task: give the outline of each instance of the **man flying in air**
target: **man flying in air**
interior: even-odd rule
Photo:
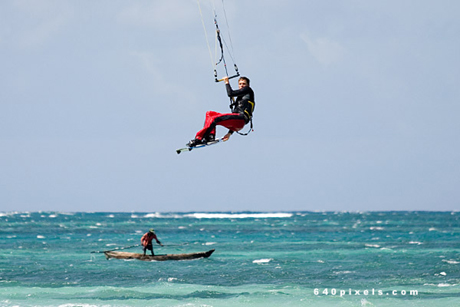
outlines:
[[[220,113],[213,111],[207,111],[204,126],[201,130],[197,132],[195,139],[191,140],[187,145],[188,147],[192,147],[214,141],[216,132],[216,125],[220,125],[229,129],[228,133],[223,137],[223,141],[227,141],[235,131],[240,131],[251,120],[255,105],[254,93],[250,86],[249,87],[250,81],[247,77],[240,77],[238,81],[239,90],[232,90],[228,77],[224,77],[223,79],[226,85],[227,94],[231,98],[236,97],[236,100],[230,105],[232,113]]]

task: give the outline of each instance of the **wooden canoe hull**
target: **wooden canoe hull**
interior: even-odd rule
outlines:
[[[105,256],[106,256],[107,260],[111,258],[122,259],[128,260],[129,259],[135,259],[145,261],[157,261],[180,260],[189,260],[201,258],[206,258],[210,257],[215,250],[213,249],[206,252],[202,252],[185,254],[175,254],[155,255],[153,256],[149,255],[145,255],[137,253],[122,252],[114,251],[108,251],[104,252]]]

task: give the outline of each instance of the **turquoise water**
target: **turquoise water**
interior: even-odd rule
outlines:
[[[282,306],[460,306],[460,212],[379,212],[357,213],[337,212],[229,213],[98,213],[21,212],[17,213],[0,213],[0,306]],[[103,253],[95,252],[137,245],[142,234],[153,227],[165,247],[156,247],[155,253],[183,253],[216,250],[210,258],[186,261],[146,262],[140,261],[106,260]],[[140,252],[139,246],[123,251]]]

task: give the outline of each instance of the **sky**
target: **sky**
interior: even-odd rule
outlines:
[[[11,0],[0,2],[0,211],[113,211],[138,212],[199,211],[358,211],[423,210],[452,211],[460,209],[460,34],[460,1],[378,0],[351,0],[335,1],[313,0],[226,0],[213,2],[223,34],[230,34],[234,59],[241,74],[249,77],[255,94],[254,131],[247,136],[233,135],[228,142],[178,155],[175,150],[185,145],[202,126],[206,110],[229,112],[224,83],[215,81],[197,0],[135,0],[131,1],[111,0]],[[214,49],[212,1],[200,0],[201,10],[212,53]],[[226,133],[223,127],[217,129],[218,137]],[[234,78],[231,86],[238,87]]]

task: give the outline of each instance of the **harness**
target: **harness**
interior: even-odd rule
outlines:
[[[250,124],[250,129],[245,133],[241,133],[238,131],[234,131],[240,135],[245,136],[246,136],[252,131],[254,131],[253,127],[253,123],[252,119],[253,115],[251,115],[254,110],[254,106],[255,106],[254,102],[250,101],[247,102],[251,105],[251,114],[246,110],[244,110],[245,115],[248,117],[248,120]],[[230,99],[232,103],[230,105],[230,110],[233,112],[235,105],[236,107],[236,103],[233,98],[232,96]]]

